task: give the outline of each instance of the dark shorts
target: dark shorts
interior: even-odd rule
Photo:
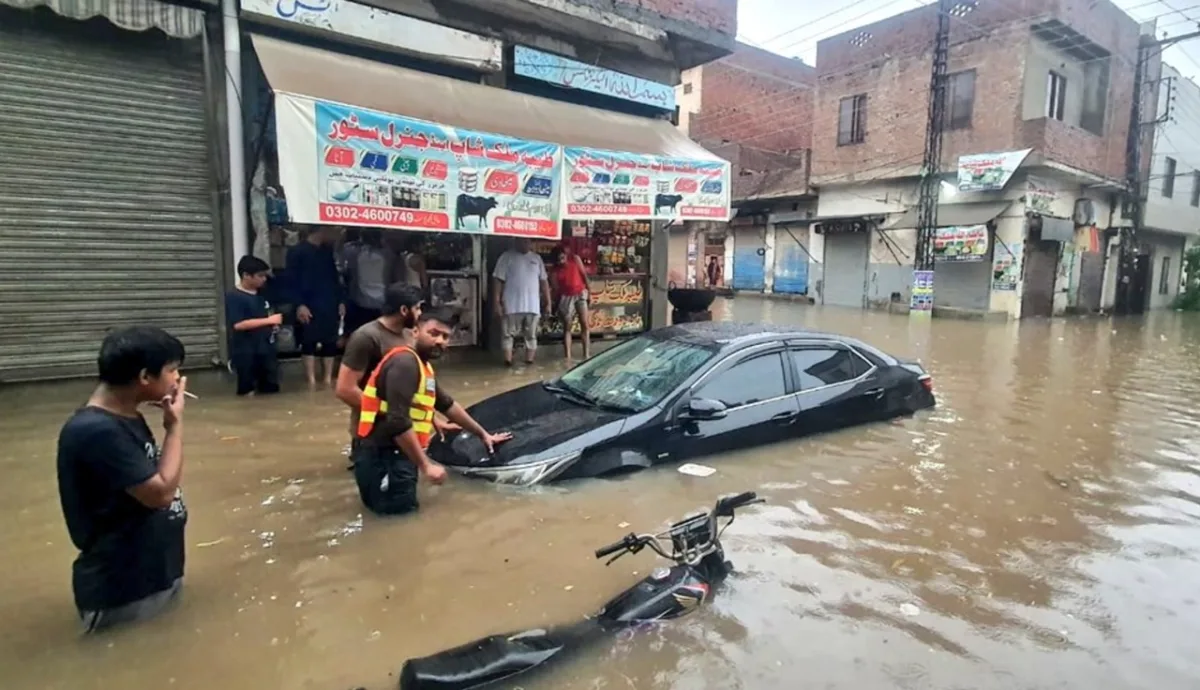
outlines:
[[[116,608],[99,611],[80,611],[79,614],[85,633],[91,634],[120,625],[148,620],[161,614],[175,602],[182,588],[182,579],[178,579],[167,589],[131,603]]]
[[[353,445],[352,456],[356,481],[363,504],[376,515],[401,515],[416,511],[419,507],[417,495],[418,474],[416,468],[403,452],[396,448],[382,449],[370,443],[360,442]]]
[[[307,324],[297,323],[297,335],[301,354],[308,356],[335,357],[338,353],[338,333],[339,319],[335,310],[332,314],[325,312],[314,312],[313,317]]]
[[[277,352],[272,348],[231,353],[232,368],[237,380],[237,396],[243,396],[251,393],[272,394],[280,391]]]

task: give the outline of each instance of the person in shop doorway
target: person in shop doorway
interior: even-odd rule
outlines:
[[[287,268],[292,281],[296,304],[296,317],[300,350],[308,383],[314,387],[317,382],[317,365],[320,358],[323,369],[322,374],[325,385],[332,385],[342,319],[345,315],[344,292],[337,266],[334,249],[335,231],[331,226],[315,226],[304,240],[290,250],[287,259]]]
[[[360,243],[352,250],[345,253],[345,267],[344,276],[348,294],[344,332],[349,335],[362,326],[379,318],[382,313],[386,291],[393,269],[392,265],[396,258],[384,245],[381,231],[373,229],[362,230]]]
[[[266,262],[254,256],[245,256],[240,259],[237,266],[239,281],[236,287],[225,295],[226,318],[230,336],[230,359],[236,379],[236,395],[241,396],[260,394],[271,394],[279,392],[279,380],[276,335],[283,322],[282,313],[272,313],[270,302],[261,293],[269,278],[270,268]]]
[[[505,365],[512,366],[515,339],[520,336],[524,343],[526,365],[533,365],[536,356],[539,321],[543,311],[549,311],[551,298],[547,273],[542,257],[532,250],[532,242],[526,238],[517,238],[514,248],[504,252],[499,258],[493,273],[492,292],[495,296],[495,312],[502,325],[502,346]]]
[[[395,282],[404,282],[420,289],[423,295],[429,296],[429,280],[426,262],[422,251],[424,243],[420,235],[413,235],[405,240],[402,251],[392,276]]]
[[[400,515],[418,509],[417,487],[419,474],[436,485],[444,482],[447,470],[427,456],[427,450],[436,430],[434,424],[435,412],[442,412],[452,421],[482,440],[489,453],[493,453],[496,445],[511,439],[511,433],[492,434],[483,428],[437,384],[432,363],[444,353],[451,334],[450,317],[437,312],[422,312],[414,331],[413,344],[391,349],[370,375],[362,393],[357,434],[359,441],[352,457],[357,485],[364,505],[377,515]]]
[[[178,373],[186,352],[179,340],[159,328],[135,327],[111,331],[102,342],[98,358],[99,384],[84,406],[75,411],[59,432],[57,455],[57,477],[60,503],[70,537],[79,552],[71,570],[74,598],[85,632],[91,633],[122,624],[145,620],[163,612],[176,598],[182,587],[185,551],[184,533],[188,515],[180,493],[183,458],[183,423],[187,380]],[[160,407],[165,434],[161,447],[139,408],[146,403]]]
[[[336,396],[351,409],[351,440],[349,456],[353,459],[358,442],[356,434],[363,391],[369,377],[387,353],[398,347],[412,346],[414,342],[413,330],[422,311],[423,298],[419,288],[402,283],[395,283],[387,287],[382,315],[377,319],[357,329],[348,340],[339,370],[335,391]],[[458,425],[446,421],[435,414],[435,429],[439,435],[461,429]],[[354,468],[352,459],[348,469]]]
[[[716,256],[710,256],[706,269],[709,288],[720,286],[722,275],[722,268]]]
[[[575,319],[579,320],[583,359],[589,359],[591,347],[588,306],[589,302],[587,273],[581,258],[572,249],[569,245],[563,245],[557,253],[557,259],[554,275],[554,287],[557,294],[557,314],[562,322],[564,330],[564,344],[565,360],[569,366],[572,362],[573,336],[572,332]]]

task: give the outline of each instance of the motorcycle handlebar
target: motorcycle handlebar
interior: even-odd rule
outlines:
[[[717,505],[715,513],[722,516],[729,515],[735,510],[751,503],[757,500],[757,494],[753,491],[749,491],[739,494],[727,496],[718,499]]]
[[[632,533],[619,541],[596,550],[595,557],[600,559],[613,554],[624,549],[628,548],[636,536]]]

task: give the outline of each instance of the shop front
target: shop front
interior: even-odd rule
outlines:
[[[623,335],[648,329],[653,279],[665,284],[665,276],[651,277],[650,239],[666,222],[699,218],[725,220],[729,214],[729,166],[676,131],[669,123],[540,98],[288,42],[256,34],[252,41],[264,74],[273,91],[279,177],[290,223],[383,229],[387,235],[426,237],[421,250],[430,280],[432,305],[458,308],[462,327],[456,345],[487,343],[489,269],[517,237],[533,239],[536,250],[549,257],[561,244],[570,244],[589,269],[593,333]],[[562,325],[548,317],[542,326],[547,336],[561,335]]]
[[[854,307],[861,308],[865,306],[871,232],[877,223],[869,217],[851,217],[847,218],[828,218],[818,219],[815,231],[823,237],[824,265],[823,303],[831,306]]]
[[[203,365],[219,355],[218,231],[214,222],[213,148],[206,94],[202,11],[142,0],[111,6],[101,3],[47,3],[55,9],[22,0],[0,0],[0,149],[0,197],[4,198],[0,237],[0,382],[95,375],[96,348],[109,328],[154,322],[181,338],[191,363]]]

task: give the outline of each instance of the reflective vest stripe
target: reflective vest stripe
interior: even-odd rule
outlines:
[[[432,365],[422,361],[414,350],[406,346],[402,346],[393,349],[387,353],[373,372],[364,388],[357,431],[358,438],[367,438],[373,429],[379,413],[388,413],[388,402],[379,398],[376,384],[378,377],[384,366],[394,355],[406,352],[417,358],[419,377],[417,391],[410,404],[408,415],[412,423],[412,428],[422,448],[427,448],[432,439],[433,429],[434,407],[436,400],[436,380]]]

